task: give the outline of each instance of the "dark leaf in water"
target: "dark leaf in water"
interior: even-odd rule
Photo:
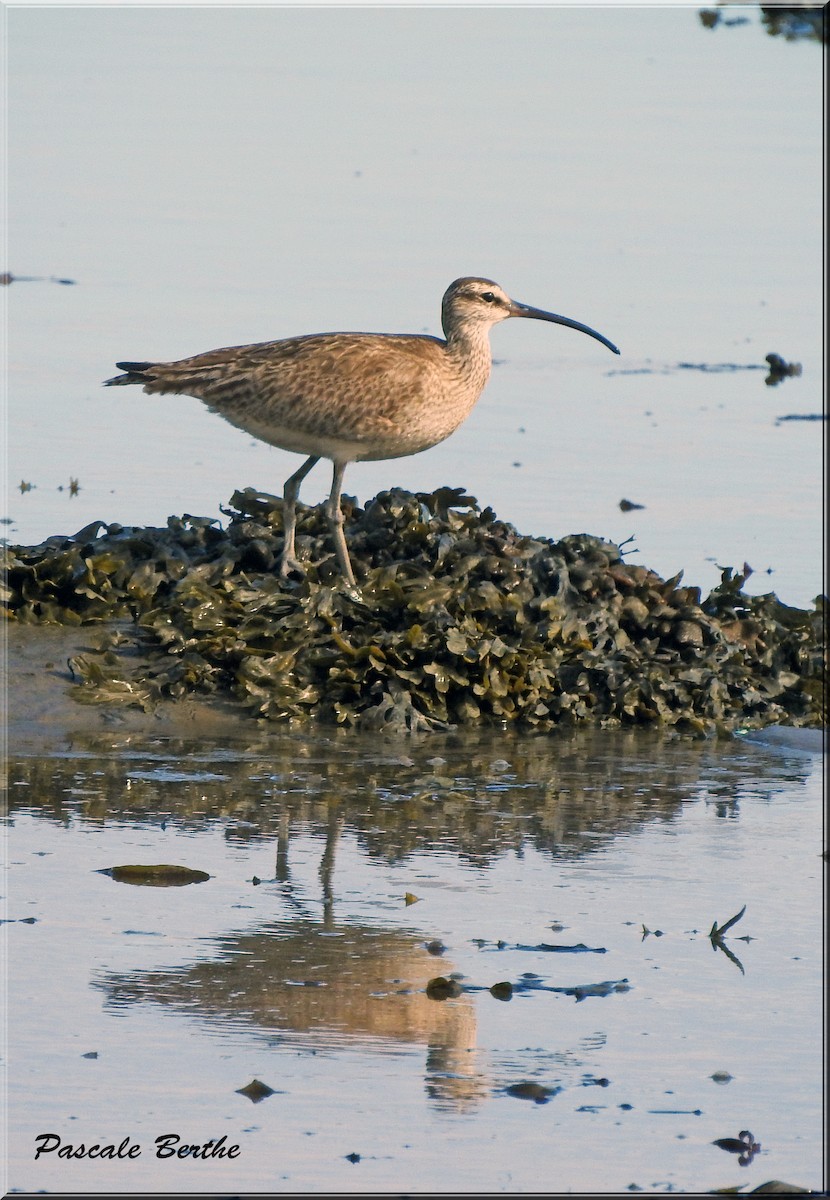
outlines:
[[[603,954],[607,952],[606,948],[598,948],[590,947],[582,943],[567,945],[541,943],[533,945],[526,945],[516,944],[515,949],[523,951],[537,952],[535,951],[554,953],[594,953]]]
[[[617,981],[606,981],[595,984],[581,985],[571,988],[556,989],[573,995],[578,1002],[590,997],[605,997],[613,994],[626,992],[631,989],[626,979]]]
[[[175,887],[204,882],[210,879],[210,875],[205,872],[178,865],[164,864],[145,865],[141,864],[132,864],[100,869],[98,873],[106,874],[118,882],[137,885],[167,887]]]
[[[745,913],[746,909],[746,905],[744,905],[739,912],[732,917],[719,928],[718,933],[721,937],[724,933],[741,919]]]
[[[729,1152],[739,1154],[738,1163],[742,1166],[748,1165],[761,1150],[761,1144],[756,1142],[752,1133],[747,1130],[741,1130],[737,1138],[726,1138],[714,1140],[713,1144]]]
[[[519,1099],[531,1100],[538,1104],[546,1103],[550,1098],[560,1092],[561,1088],[550,1088],[532,1081],[508,1085],[504,1090],[506,1094]]]
[[[723,941],[716,939],[713,943],[713,948],[722,952],[740,971],[742,975],[745,975],[745,970],[739,958],[731,951]]]

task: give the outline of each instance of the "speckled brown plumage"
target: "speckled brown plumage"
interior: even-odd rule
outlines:
[[[355,333],[329,333],[219,349],[172,362],[118,362],[124,373],[106,381],[107,386],[141,384],[145,393],[193,395],[232,424],[274,446],[309,456],[285,484],[285,534],[280,575],[301,569],[294,552],[295,509],[300,483],[321,456],[334,462],[333,486],[326,507],[341,570],[351,585],[354,579],[343,532],[340,496],[345,468],[349,462],[400,457],[420,452],[447,438],[467,418],[488,380],[491,364],[488,329],[507,317],[528,317],[570,326],[601,341],[615,353],[620,352],[600,334],[578,322],[515,302],[492,280],[466,277],[451,283],[442,301],[443,340],[428,336]]]

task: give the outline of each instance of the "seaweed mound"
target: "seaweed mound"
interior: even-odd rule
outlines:
[[[233,494],[226,529],[207,517],[170,517],[165,528],[134,528],[96,523],[70,538],[54,537],[38,546],[6,549],[6,612],[16,622],[106,623],[96,652],[72,659],[79,700],[152,705],[193,692],[231,695],[259,718],[294,721],[312,717],[360,727],[416,729],[486,721],[538,729],[589,722],[609,727],[655,724],[699,735],[776,723],[816,725],[824,723],[824,597],[811,612],[784,606],[773,594],[752,598],[741,591],[746,575],[728,570],[705,601],[698,590],[623,561],[621,548],[585,533],[554,541],[523,536],[459,489],[443,488],[429,495],[385,490],[361,510],[344,496],[347,538],[360,587],[350,590],[337,574],[324,518],[317,508],[298,507],[297,549],[309,569],[302,583],[280,581],[277,570],[282,543],[282,501],[249,489]],[[151,662],[137,670],[130,657],[137,647]]]

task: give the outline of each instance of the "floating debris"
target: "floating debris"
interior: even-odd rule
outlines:
[[[631,990],[627,978],[616,981],[606,981],[596,984],[581,985],[574,987],[565,987],[550,989],[566,994],[575,996],[577,1003],[589,997],[604,997],[627,992]]]
[[[752,598],[741,591],[747,574],[723,567],[721,583],[703,600],[698,589],[624,561],[621,547],[584,533],[554,541],[523,536],[459,489],[442,488],[431,494],[384,490],[363,509],[344,496],[350,554],[360,580],[359,589],[344,587],[330,549],[323,511],[299,506],[297,540],[309,570],[302,583],[281,581],[275,568],[282,548],[282,500],[248,489],[234,493],[224,530],[213,518],[172,516],[163,529],[92,522],[72,537],[55,536],[34,547],[4,546],[6,612],[15,622],[99,626],[95,648],[71,659],[75,698],[88,703],[152,708],[162,700],[195,694],[231,697],[260,719],[293,723],[313,719],[377,730],[443,729],[480,722],[542,730],[589,723],[605,727],[659,726],[698,737],[779,723],[820,727],[824,718],[824,596],[808,611],[785,606],[772,594]]]
[[[518,944],[511,948],[517,950],[531,952],[588,953],[606,954],[606,948],[600,947],[590,947],[583,943],[579,943],[571,945],[541,943],[533,945],[528,945]]]
[[[755,1141],[752,1133],[746,1129],[739,1132],[738,1138],[723,1138],[714,1140],[712,1144],[726,1151],[739,1155],[738,1164],[742,1166],[750,1165],[755,1155],[761,1151],[761,1144]]]
[[[727,18],[716,10],[705,9],[699,11],[698,16],[703,27],[712,29],[721,24],[725,26],[737,26],[749,24],[749,18],[744,16]]]
[[[745,904],[738,913],[725,922],[722,926],[718,926],[717,921],[714,922],[710,931],[709,936],[713,943],[722,939],[724,933],[726,932],[742,918],[746,910]]]
[[[650,1110],[646,1110],[649,1114],[656,1115],[687,1115],[702,1116],[704,1112],[700,1109],[688,1110],[664,1109],[652,1109]]]
[[[555,986],[543,983],[539,978],[531,973],[525,973],[519,981],[513,985],[514,991],[519,992],[534,992],[541,991],[573,996],[579,1002],[589,997],[596,997],[600,998],[627,992],[632,989],[628,979],[602,981],[598,983],[572,986]]]
[[[766,354],[765,360],[769,365],[769,372],[765,380],[766,386],[775,386],[785,378],[790,377],[799,377],[802,373],[802,363],[788,363],[779,355],[775,353]]]
[[[775,422],[776,426],[784,422],[793,421],[826,421],[829,415],[825,413],[808,413],[804,414],[792,413],[776,417]]]
[[[503,1089],[506,1095],[516,1098],[530,1100],[538,1104],[546,1103],[552,1097],[561,1092],[562,1088],[558,1087],[551,1088],[532,1081],[525,1081],[507,1086]]]
[[[511,1000],[513,995],[513,985],[508,981],[502,981],[492,985],[489,989],[490,993],[494,998],[504,1002]]]
[[[766,371],[765,383],[769,386],[774,386],[785,378],[801,376],[803,366],[799,363],[788,363],[779,354],[771,353],[765,356],[765,364],[757,362],[746,363],[726,362],[714,363],[685,361],[634,367],[614,368],[606,372],[607,376],[626,375],[670,375],[679,370],[686,371],[698,371],[704,373],[732,373],[746,371]],[[644,416],[653,416],[652,411],[646,410]]]
[[[175,887],[204,882],[210,879],[210,875],[206,872],[172,864],[155,864],[151,865],[129,864],[110,868],[100,869],[97,873],[108,875],[117,882],[137,885],[163,887]]]
[[[826,41],[825,5],[805,4],[791,5],[759,5],[762,24],[770,36],[781,36],[787,41],[812,40],[822,42]],[[747,16],[728,17],[716,9],[701,9],[697,14],[703,28],[713,29],[720,26],[729,27],[747,25],[751,22]]]
[[[272,1095],[276,1094],[275,1090],[255,1077],[251,1082],[244,1087],[236,1090],[237,1094],[244,1095],[254,1103],[258,1103]]]
[[[0,273],[0,286],[7,286],[14,282],[51,282],[62,285],[75,285],[76,281],[71,279],[52,276],[48,277],[36,276],[18,276],[8,272]]]
[[[696,363],[681,361],[676,364],[674,369],[685,370],[694,370],[706,373],[727,373],[748,370],[757,370],[766,369],[757,363],[735,363],[731,362],[719,363]]]
[[[722,926],[718,926],[717,921],[714,922],[709,933],[709,937],[713,950],[722,952],[740,969],[741,973],[745,974],[743,966],[739,959],[727,947],[723,939],[723,935],[742,918],[746,910],[745,904],[739,912],[725,922]],[[742,940],[752,940],[746,938]]]
[[[826,5],[797,4],[788,6],[784,5],[761,5],[762,22],[771,36],[783,36],[786,41],[807,40],[826,42]]]

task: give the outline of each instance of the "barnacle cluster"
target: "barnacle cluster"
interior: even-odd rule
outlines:
[[[386,490],[361,509],[344,497],[347,537],[360,587],[349,589],[337,575],[323,513],[313,507],[299,509],[297,548],[309,571],[303,581],[282,581],[277,573],[282,540],[282,501],[248,489],[232,495],[226,528],[206,517],[170,517],[164,529],[93,524],[71,538],[53,537],[38,546],[6,548],[6,608],[16,622],[100,623],[97,651],[72,659],[79,700],[152,706],[161,699],[194,693],[230,695],[261,719],[290,721],[314,718],[373,729],[443,728],[483,721],[537,729],[591,723],[606,727],[657,725],[700,735],[776,723],[819,725],[824,721],[824,597],[809,611],[785,606],[772,594],[750,598],[742,590],[746,575],[726,569],[710,596],[624,560],[620,547],[586,533],[552,540],[522,536],[459,489],[443,488],[431,494]]]

